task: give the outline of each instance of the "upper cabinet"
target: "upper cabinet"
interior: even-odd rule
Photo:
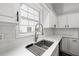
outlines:
[[[79,26],[79,13],[74,13],[76,14],[69,14],[68,16],[68,20],[69,28],[79,28],[78,24]]]
[[[17,12],[19,9],[19,3],[0,3],[0,21],[5,22],[11,22],[15,23],[17,20]]]
[[[52,28],[56,27],[57,23],[57,18],[53,10],[47,7],[48,8],[43,8],[42,10],[42,14],[43,18],[42,16],[43,20],[42,18],[42,23],[45,29],[46,28]]]
[[[79,26],[79,13],[73,13],[75,14],[70,14],[62,15],[58,17],[58,24],[59,22],[58,27],[61,28],[79,28],[78,24]]]
[[[57,26],[57,17],[53,11],[52,11],[48,14],[50,15],[49,18],[49,26],[52,28],[56,28]]]
[[[64,16],[64,15],[60,16],[58,18],[58,27],[61,28],[66,28],[68,24],[67,21],[67,15]]]

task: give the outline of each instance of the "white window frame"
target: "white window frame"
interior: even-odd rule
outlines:
[[[39,12],[39,21],[36,21],[37,22],[39,23],[40,21],[40,12],[34,8],[26,4],[24,4],[33,9],[34,9],[34,10]],[[22,32],[20,31],[20,27],[19,27],[19,29],[20,34],[24,34],[31,33],[35,33],[33,32]],[[32,21],[35,21],[34,19],[31,19],[25,18]],[[21,19],[21,13],[19,18]],[[18,25],[21,26],[20,23],[18,23],[20,24]],[[22,21],[18,21],[20,22]],[[21,25],[23,26],[25,25]],[[22,4],[21,3],[21,5],[22,5]],[[29,25],[28,24],[28,26],[29,26]]]

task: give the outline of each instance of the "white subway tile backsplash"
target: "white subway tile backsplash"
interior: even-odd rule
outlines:
[[[74,36],[78,37],[78,29],[55,29],[54,32],[55,35],[59,35],[68,36]]]
[[[15,35],[16,37],[15,33],[16,35],[15,31],[16,33],[15,29],[16,31],[16,26],[14,24],[10,24],[6,23],[8,24],[4,23],[0,23],[0,52],[1,50],[0,54],[4,49],[4,53],[6,49],[7,50],[10,49],[10,46],[15,39]],[[16,45],[15,44],[15,46],[16,46]],[[7,47],[8,47],[8,48],[7,49]]]
[[[44,35],[47,36],[55,34],[54,33],[52,28],[45,28],[44,31]]]
[[[0,33],[3,33],[0,35],[4,36],[4,38],[3,36],[4,40],[11,40],[15,39],[15,32],[16,28],[15,25],[12,24],[0,23]]]

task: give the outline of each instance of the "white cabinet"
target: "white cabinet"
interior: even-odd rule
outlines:
[[[53,28],[56,27],[57,27],[57,17],[53,11],[52,10],[49,14],[49,26]]]
[[[62,46],[61,44],[62,48],[62,51],[68,53],[69,51],[69,42],[68,38],[62,38]]]
[[[79,55],[79,40],[77,39],[70,39],[70,53],[74,54],[75,55]]]
[[[0,3],[0,21],[9,22],[16,22],[17,16],[17,12],[19,9],[19,3]]]
[[[55,11],[44,9],[43,8],[42,14],[43,18],[42,16],[43,20],[42,18],[42,23],[44,27],[45,28],[49,28],[54,27],[57,23],[57,18],[54,12]]]
[[[78,24],[79,26],[79,13],[74,13],[76,14],[69,14],[68,17],[68,22],[69,28],[79,28]]]
[[[47,10],[43,9],[42,15],[43,13],[42,17],[43,15],[42,23],[44,27],[44,28],[48,28],[49,26],[49,14]]]
[[[68,25],[67,20],[67,15],[64,16],[64,15],[60,16],[59,15],[58,20],[59,24],[58,25],[59,28],[64,28]]]
[[[62,41],[62,46],[61,44],[62,48],[62,51],[69,54],[74,55],[79,55],[79,40],[74,38],[63,38]]]
[[[73,14],[68,14],[62,15],[58,17],[58,24],[59,22],[58,27],[61,28],[79,28],[78,24],[79,26],[79,13],[75,13]]]

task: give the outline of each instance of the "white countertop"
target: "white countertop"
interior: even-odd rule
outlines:
[[[2,56],[36,56],[33,54],[24,47],[27,45],[23,45],[19,47],[13,51],[11,49],[11,53],[10,51],[6,51],[8,52],[2,54]]]
[[[23,41],[23,44],[19,45],[19,42],[18,45],[16,44],[17,42],[16,41],[12,45],[8,46],[11,47],[10,50],[9,49],[8,50],[5,49],[3,50],[3,48],[2,48],[2,51],[0,50],[0,55],[2,55],[2,56],[36,56],[27,49],[24,47],[27,46],[29,44],[25,42],[25,40]],[[43,54],[42,56],[50,56],[60,41],[61,40],[62,36],[58,36],[58,35],[54,36],[52,35],[52,36],[45,36],[45,37],[42,37],[38,39],[46,39],[47,40],[53,41],[54,43]],[[13,48],[13,46],[17,45],[17,47]],[[32,43],[32,42],[31,42]],[[14,45],[13,45],[14,44]],[[7,48],[7,47],[6,47]],[[1,48],[0,48],[1,49]],[[6,50],[6,51],[5,50]],[[11,50],[11,51],[10,51]]]
[[[60,41],[62,37],[62,36],[58,35],[53,35],[51,36],[40,37],[38,40],[38,41],[42,40],[43,39],[48,40],[54,42],[43,54],[42,56],[50,56],[53,52],[57,46]],[[11,53],[12,57],[13,55],[16,56],[36,56],[34,54],[29,51],[29,50],[25,48],[26,44],[23,44],[25,45],[20,46],[16,51],[12,53],[11,51]],[[67,36],[63,36],[64,37],[77,38],[79,37]],[[40,39],[41,40],[39,40],[39,39]],[[17,53],[18,53],[18,54],[17,55]]]
[[[29,39],[27,38],[28,40],[26,40],[24,39],[22,40],[21,38],[20,40],[17,39],[17,40],[13,40],[13,41],[12,40],[11,41],[10,40],[8,41],[6,40],[6,43],[5,43],[5,40],[2,41],[0,41],[0,56],[2,55],[2,56],[7,56],[8,55],[8,56],[36,56],[27,49],[24,47],[28,45]],[[75,36],[60,36],[60,35],[43,36],[43,37],[41,37],[38,39],[39,42],[39,39],[42,40],[42,39],[50,40],[51,41],[55,42],[43,54],[42,56],[50,56],[55,49],[56,47],[60,41],[62,37],[64,37],[64,38],[76,38],[76,39],[79,39],[79,37],[75,37]],[[31,40],[29,44],[33,42],[31,39],[33,39],[33,38],[30,39]],[[10,49],[8,49],[8,46]],[[19,41],[20,43],[17,42]],[[9,43],[11,43],[10,45]],[[3,48],[2,46],[4,46]],[[7,51],[6,48],[7,48]],[[23,43],[21,44],[21,43]],[[12,41],[12,42],[11,42]],[[12,43],[13,42],[13,43]],[[16,47],[15,46],[16,46]]]

